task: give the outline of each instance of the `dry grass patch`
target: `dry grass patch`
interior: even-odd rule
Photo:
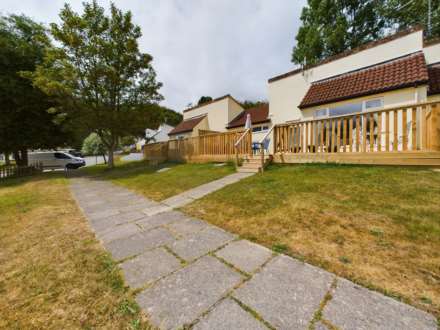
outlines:
[[[125,287],[119,270],[94,237],[86,221],[82,216],[70,195],[66,179],[58,178],[54,175],[24,180],[9,180],[1,183],[0,192],[0,328],[9,329],[64,329],[79,328],[90,329],[94,328],[115,329],[149,329],[148,324],[141,314],[131,292]]]
[[[378,167],[323,165],[305,165],[301,166],[273,166],[262,176],[254,176],[216,192],[185,207],[185,211],[244,237],[324,268],[332,272],[405,301],[440,316],[440,174],[427,170],[393,167]]]

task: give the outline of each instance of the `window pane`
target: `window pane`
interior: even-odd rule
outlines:
[[[316,118],[323,117],[327,116],[327,109],[319,109],[321,110],[316,110],[314,113],[314,117]]]
[[[366,109],[375,108],[379,108],[383,106],[383,102],[382,99],[373,99],[375,100],[370,100],[366,101]]]
[[[261,131],[262,127],[261,129],[261,126],[257,126],[252,128],[252,132],[257,132]]]
[[[330,117],[336,116],[340,116],[353,113],[361,112],[362,110],[362,103],[351,103],[353,104],[348,104],[329,109],[330,115]]]
[[[262,130],[267,130],[270,128],[268,126],[264,126],[263,125]]]

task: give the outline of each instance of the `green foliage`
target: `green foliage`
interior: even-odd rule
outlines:
[[[370,1],[354,0],[308,0],[308,5],[304,7],[301,16],[302,24],[296,37],[297,43],[293,50],[292,62],[305,66],[314,64],[333,55],[349,50],[398,30],[404,30],[416,25],[422,25],[428,35],[428,0],[419,1],[401,0],[390,0],[384,1],[374,0]],[[440,1],[432,0],[431,17],[431,29],[428,37],[440,37]]]
[[[109,17],[102,8],[94,1],[89,3],[85,2],[83,14],[75,13],[67,3],[60,13],[61,24],[51,24],[51,32],[59,47],[54,47],[49,50],[43,64],[37,67],[33,82],[48,94],[57,99],[60,105],[55,109],[59,116],[71,115],[90,131],[96,132],[101,138],[109,153],[109,166],[113,167],[113,152],[120,138],[129,135],[141,135],[145,128],[157,126],[160,117],[154,104],[163,98],[158,92],[161,84],[156,81],[156,75],[151,64],[152,56],[139,50],[138,41],[142,34],[139,26],[133,25],[131,12],[123,12],[111,4]]]
[[[24,16],[11,15],[6,17],[0,17],[0,106],[1,110],[0,131],[0,151],[7,152],[13,152],[18,163],[24,165],[27,161],[27,149],[48,148],[55,147],[62,144],[66,141],[67,136],[55,121],[55,115],[47,110],[54,105],[53,100],[49,99],[42,91],[32,85],[31,81],[25,77],[27,73],[34,71],[37,65],[43,61],[46,47],[50,46],[49,39],[43,26]]]
[[[312,65],[323,59],[328,57],[356,47],[362,44],[376,39],[382,36],[385,24],[377,9],[381,1],[373,0],[374,1],[351,0],[308,0],[308,6],[303,8],[301,19],[303,24],[300,28],[296,37],[297,43],[293,50],[292,61],[297,64],[306,65]]]
[[[241,105],[244,109],[248,109],[260,106],[269,102],[265,101],[256,101],[246,100],[240,103]]]
[[[95,156],[100,155],[104,155],[106,151],[105,145],[103,143],[100,137],[95,133],[91,133],[84,141],[83,143],[82,150],[81,150],[84,155],[93,155]]]
[[[214,99],[210,96],[202,96],[199,100],[197,104],[197,105],[201,105],[212,101]]]

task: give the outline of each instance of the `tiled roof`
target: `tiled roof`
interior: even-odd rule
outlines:
[[[429,84],[428,91],[428,95],[439,94],[440,94],[440,63],[439,63],[432,65],[428,66]]]
[[[247,114],[251,114],[251,122],[254,124],[266,122],[270,120],[268,117],[269,110],[269,106],[268,104],[264,104],[253,108],[247,109],[242,112],[237,116],[228,124],[228,128],[233,128],[243,126],[245,125]]]
[[[347,50],[338,54],[329,57],[315,64],[311,65],[307,65],[302,68],[298,68],[291,71],[274,77],[269,79],[268,82],[271,83],[299,73],[305,70],[308,70],[340,59],[360,52],[367,49],[373,48],[408,35],[415,32],[423,30],[423,26],[419,25],[405,30],[400,31],[396,33],[375,41],[368,42],[353,49]],[[425,45],[437,42],[435,40],[433,41],[427,41]]]
[[[170,131],[168,135],[173,135],[181,133],[189,132],[193,130],[195,126],[196,126],[207,116],[205,115],[206,116],[201,116],[193,118],[188,119],[181,122],[172,130]]]
[[[313,83],[298,108],[304,108],[348,99],[363,96],[370,95],[392,90],[419,85],[428,82],[428,72],[423,52],[418,52],[403,57],[365,68],[333,77]]]

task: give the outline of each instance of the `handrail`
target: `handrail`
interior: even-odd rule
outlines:
[[[275,125],[273,125],[264,136],[258,143],[261,144],[263,144],[266,139],[272,131],[274,129]]]
[[[372,114],[384,112],[389,112],[399,110],[407,109],[417,107],[426,107],[432,105],[436,105],[440,104],[440,101],[429,101],[431,102],[413,103],[407,104],[394,107],[387,108],[383,108],[376,110],[358,112],[344,115],[329,117],[316,118],[293,122],[289,123],[274,125],[278,127],[293,126],[299,124],[314,122],[321,121],[339,119],[343,118],[347,118],[359,115],[368,114]]]
[[[249,128],[247,129],[246,129],[237,141],[234,146],[236,147],[234,148],[238,148],[238,146],[241,141],[246,135],[250,130]]]

